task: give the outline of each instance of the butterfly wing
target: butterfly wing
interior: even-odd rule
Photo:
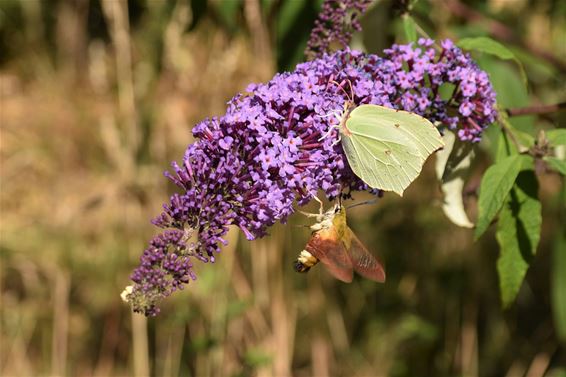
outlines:
[[[361,105],[353,110],[346,121],[346,132],[342,132],[342,144],[349,164],[355,174],[371,187],[381,189],[385,191],[393,191],[401,195],[408,186],[420,173],[422,166],[429,155],[443,146],[443,141],[438,131],[431,122],[415,114],[375,105]]]
[[[357,237],[350,228],[346,228],[347,233],[346,238],[350,240],[350,245],[349,252],[354,270],[364,277],[379,282],[385,282],[386,277],[383,265],[376,257],[371,254]]]
[[[335,226],[330,228],[321,230],[314,233],[305,248],[310,253],[322,262],[334,277],[349,284],[353,278],[353,270],[352,261],[343,243],[340,239]]]
[[[359,106],[351,112],[351,116],[359,118],[366,121],[375,123],[376,120],[392,129],[396,130],[412,141],[417,148],[424,161],[433,153],[444,146],[445,144],[437,128],[427,119],[417,114],[401,110],[397,110],[381,106],[371,104]]]

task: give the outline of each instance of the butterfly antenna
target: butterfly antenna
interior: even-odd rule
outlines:
[[[335,115],[339,122],[339,124],[335,126],[331,126],[327,132],[318,139],[318,141],[324,140],[326,138],[331,134],[333,130],[337,128],[340,129],[344,120],[348,115],[350,110],[353,103],[353,89],[350,79],[346,80],[343,80],[341,84],[334,80],[330,80],[329,83],[336,85],[344,94],[348,99],[344,104],[344,111],[341,116],[337,115],[335,111],[328,114],[319,116],[320,118],[324,118],[333,115]],[[347,81],[350,87],[351,96],[346,92],[343,86]],[[333,142],[331,146],[333,147],[342,141],[340,133],[338,139]]]
[[[350,103],[351,102],[353,101],[353,97],[349,97],[351,96],[344,90],[343,85],[345,82],[339,83],[334,80],[330,81],[330,82],[336,85],[344,94],[348,99]],[[350,84],[350,88],[352,88],[351,82]],[[349,82],[350,82],[350,80],[346,80]],[[353,94],[353,91],[352,92]]]
[[[353,87],[351,82],[352,81],[348,79],[347,81],[350,87],[351,96],[350,98],[350,102],[353,102],[354,100],[354,94]]]

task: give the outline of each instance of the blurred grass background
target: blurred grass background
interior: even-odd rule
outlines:
[[[402,199],[390,194],[372,206],[357,207],[350,212],[350,225],[374,253],[387,263],[388,281],[383,286],[358,278],[349,286],[334,280],[320,267],[305,275],[296,274],[290,265],[309,238],[308,229],[291,226],[308,222],[298,214],[286,226],[276,225],[267,238],[249,243],[235,230],[229,232],[229,242],[216,265],[197,265],[198,280],[163,303],[161,315],[152,320],[133,314],[118,297],[155,229],[149,222],[176,188],[161,175],[172,160],[180,160],[191,139],[190,127],[207,116],[223,114],[226,101],[251,82],[268,81],[276,71],[292,69],[303,58],[302,53],[321,1],[279,0],[0,0],[1,160],[1,305],[0,374],[7,376],[61,375],[86,376],[503,376],[566,376],[566,349],[552,314],[552,301],[551,288],[552,252],[560,252],[566,217],[564,184],[557,175],[540,173],[544,235],[516,303],[506,311],[501,310],[495,264],[498,254],[493,233],[474,245],[471,232],[448,223],[440,208],[441,199],[431,163]],[[434,38],[488,35],[508,44],[526,66],[531,91],[522,88],[516,66],[478,55],[478,60],[490,72],[503,106],[558,102],[566,99],[566,2],[559,0],[494,0],[460,1],[419,1],[414,8],[415,19]],[[356,36],[353,45],[376,53],[403,37],[393,1],[378,1],[364,18],[364,33]],[[497,137],[495,127],[483,143],[469,184],[465,202],[473,218],[476,190]],[[523,117],[512,120],[517,127],[527,130],[565,125],[565,114],[538,119]]]

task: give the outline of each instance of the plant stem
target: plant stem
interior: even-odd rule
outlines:
[[[566,102],[556,104],[548,105],[529,106],[531,107],[516,108],[506,109],[504,110],[509,117],[516,116],[528,115],[539,114],[545,114],[552,113],[564,110],[566,110]]]
[[[506,111],[504,116],[500,115],[497,123],[500,125],[502,130],[505,135],[508,135],[511,141],[515,146],[517,149],[519,153],[524,153],[528,151],[528,148],[524,147],[517,139],[514,134],[512,129],[507,122],[507,114]]]

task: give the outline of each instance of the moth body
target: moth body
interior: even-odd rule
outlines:
[[[334,277],[345,282],[351,282],[354,270],[365,277],[380,282],[385,281],[385,272],[382,265],[363,245],[347,225],[345,208],[338,204],[328,211],[317,215],[311,215],[317,218],[317,223],[310,226],[312,232],[311,237],[295,262],[294,267],[297,272],[307,272],[320,261]]]

